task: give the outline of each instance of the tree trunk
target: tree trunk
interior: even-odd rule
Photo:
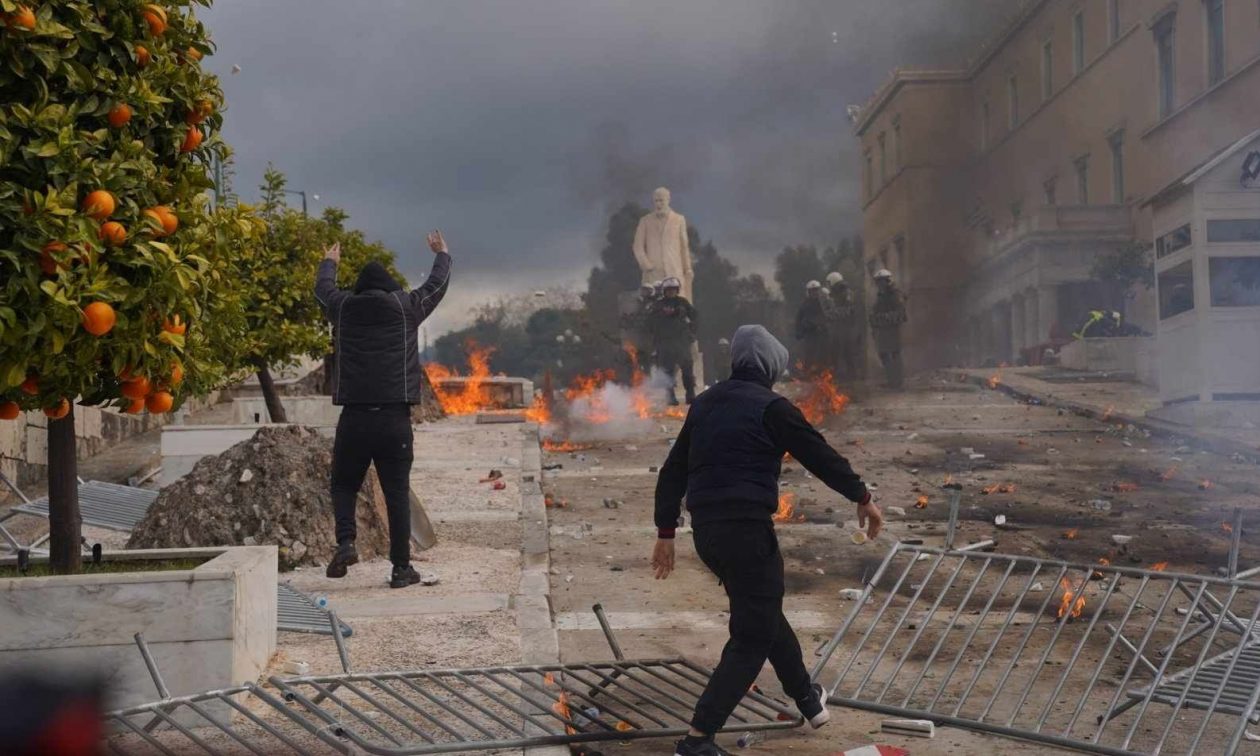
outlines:
[[[256,365],[259,382],[271,423],[288,423],[286,412],[277,391],[268,367],[265,363],[260,361]]]
[[[65,574],[78,572],[81,566],[82,522],[78,497],[76,444],[74,416],[74,404],[63,419],[48,421],[47,444],[50,546],[50,564],[54,572]]]

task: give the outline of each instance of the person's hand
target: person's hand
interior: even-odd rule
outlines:
[[[335,263],[339,263],[341,256],[341,252],[339,243],[334,243],[334,244],[324,249],[324,258],[332,261]]]
[[[883,523],[883,516],[881,511],[877,505],[869,498],[866,503],[857,505],[857,512],[859,527],[866,528],[867,536],[869,540],[874,540],[881,530]]]
[[[441,231],[436,229],[427,234],[426,241],[431,250],[435,253],[450,253]]]
[[[674,539],[666,539],[658,538],[654,547],[651,562],[657,580],[666,579],[674,569],[675,559],[675,552]]]

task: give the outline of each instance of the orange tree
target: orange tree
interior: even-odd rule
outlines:
[[[215,297],[212,262],[203,254],[218,242],[203,195],[211,185],[206,167],[213,153],[223,149],[218,137],[222,96],[216,79],[201,70],[198,61],[214,48],[188,0],[143,3],[132,0],[59,0],[55,2],[0,0],[0,263],[0,418],[25,410],[42,410],[49,416],[48,461],[52,566],[59,571],[75,571],[80,563],[80,522],[77,494],[73,403],[118,407],[130,412],[168,412],[189,396],[210,389],[223,375],[212,325],[203,331],[202,313]]]

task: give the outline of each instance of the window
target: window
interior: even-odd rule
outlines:
[[[894,144],[894,171],[899,171],[902,166],[902,154],[901,127],[900,118],[896,117],[893,122]]]
[[[864,153],[865,167],[866,199],[870,200],[875,192],[873,191],[874,179],[872,162],[872,158],[869,149]]]
[[[1123,204],[1125,200],[1124,165],[1123,140],[1123,131],[1118,131],[1109,136],[1108,140],[1110,149],[1112,173],[1112,203],[1117,204]]]
[[[1207,220],[1207,242],[1212,243],[1241,243],[1260,242],[1260,219],[1230,219],[1226,220]]]
[[[1260,257],[1209,257],[1209,268],[1210,301],[1212,307],[1235,307],[1260,306]]]
[[[1168,14],[1155,25],[1154,34],[1157,58],[1158,97],[1159,117],[1164,117],[1170,114],[1175,106],[1175,14]]]
[[[1057,178],[1052,178],[1043,183],[1044,202],[1048,206],[1053,206],[1057,205]]]
[[[1053,94],[1053,49],[1051,40],[1043,43],[1042,52],[1041,90],[1042,100],[1048,100]]]
[[[1089,204],[1088,188],[1088,156],[1082,156],[1074,161],[1077,189],[1077,200],[1078,204],[1083,205]]]
[[[1019,103],[1017,78],[1013,75],[1008,78],[1007,86],[1008,102],[1009,107],[1008,118],[1008,128],[1013,129],[1019,124]]]
[[[1108,0],[1109,39],[1113,42],[1119,39],[1120,33],[1119,0]]]
[[[1225,69],[1224,34],[1224,0],[1206,0],[1204,6],[1206,15],[1208,86],[1219,83],[1224,77]]]
[[[980,119],[980,145],[982,150],[987,149],[989,141],[990,106],[987,100],[982,103]]]
[[[1193,278],[1193,270],[1191,261],[1187,261],[1158,274],[1157,283],[1160,319],[1166,319],[1190,310],[1194,309]]]
[[[879,176],[881,185],[887,182],[887,160],[886,137],[886,133],[880,133],[878,137],[879,161]]]
[[[1157,260],[1163,258],[1191,245],[1192,241],[1191,225],[1187,223],[1157,238],[1155,244]]]
[[[1083,11],[1077,11],[1074,15],[1072,21],[1073,55],[1073,74],[1078,74],[1085,68],[1085,23]]]

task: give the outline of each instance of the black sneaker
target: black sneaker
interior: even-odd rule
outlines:
[[[826,705],[826,697],[823,687],[816,683],[811,686],[810,697],[797,701],[797,706],[803,717],[810,724],[812,728],[817,729],[829,722],[830,715]]]
[[[353,541],[347,541],[338,545],[334,554],[326,569],[326,578],[342,578],[346,576],[348,567],[358,563],[359,559]]]
[[[391,575],[391,579],[389,584],[391,588],[403,588],[420,582],[420,576],[412,566],[409,564],[404,567],[394,566]]]
[[[719,748],[711,738],[699,742],[694,744],[690,743],[685,738],[677,742],[675,749],[675,756],[730,756],[729,752]]]

